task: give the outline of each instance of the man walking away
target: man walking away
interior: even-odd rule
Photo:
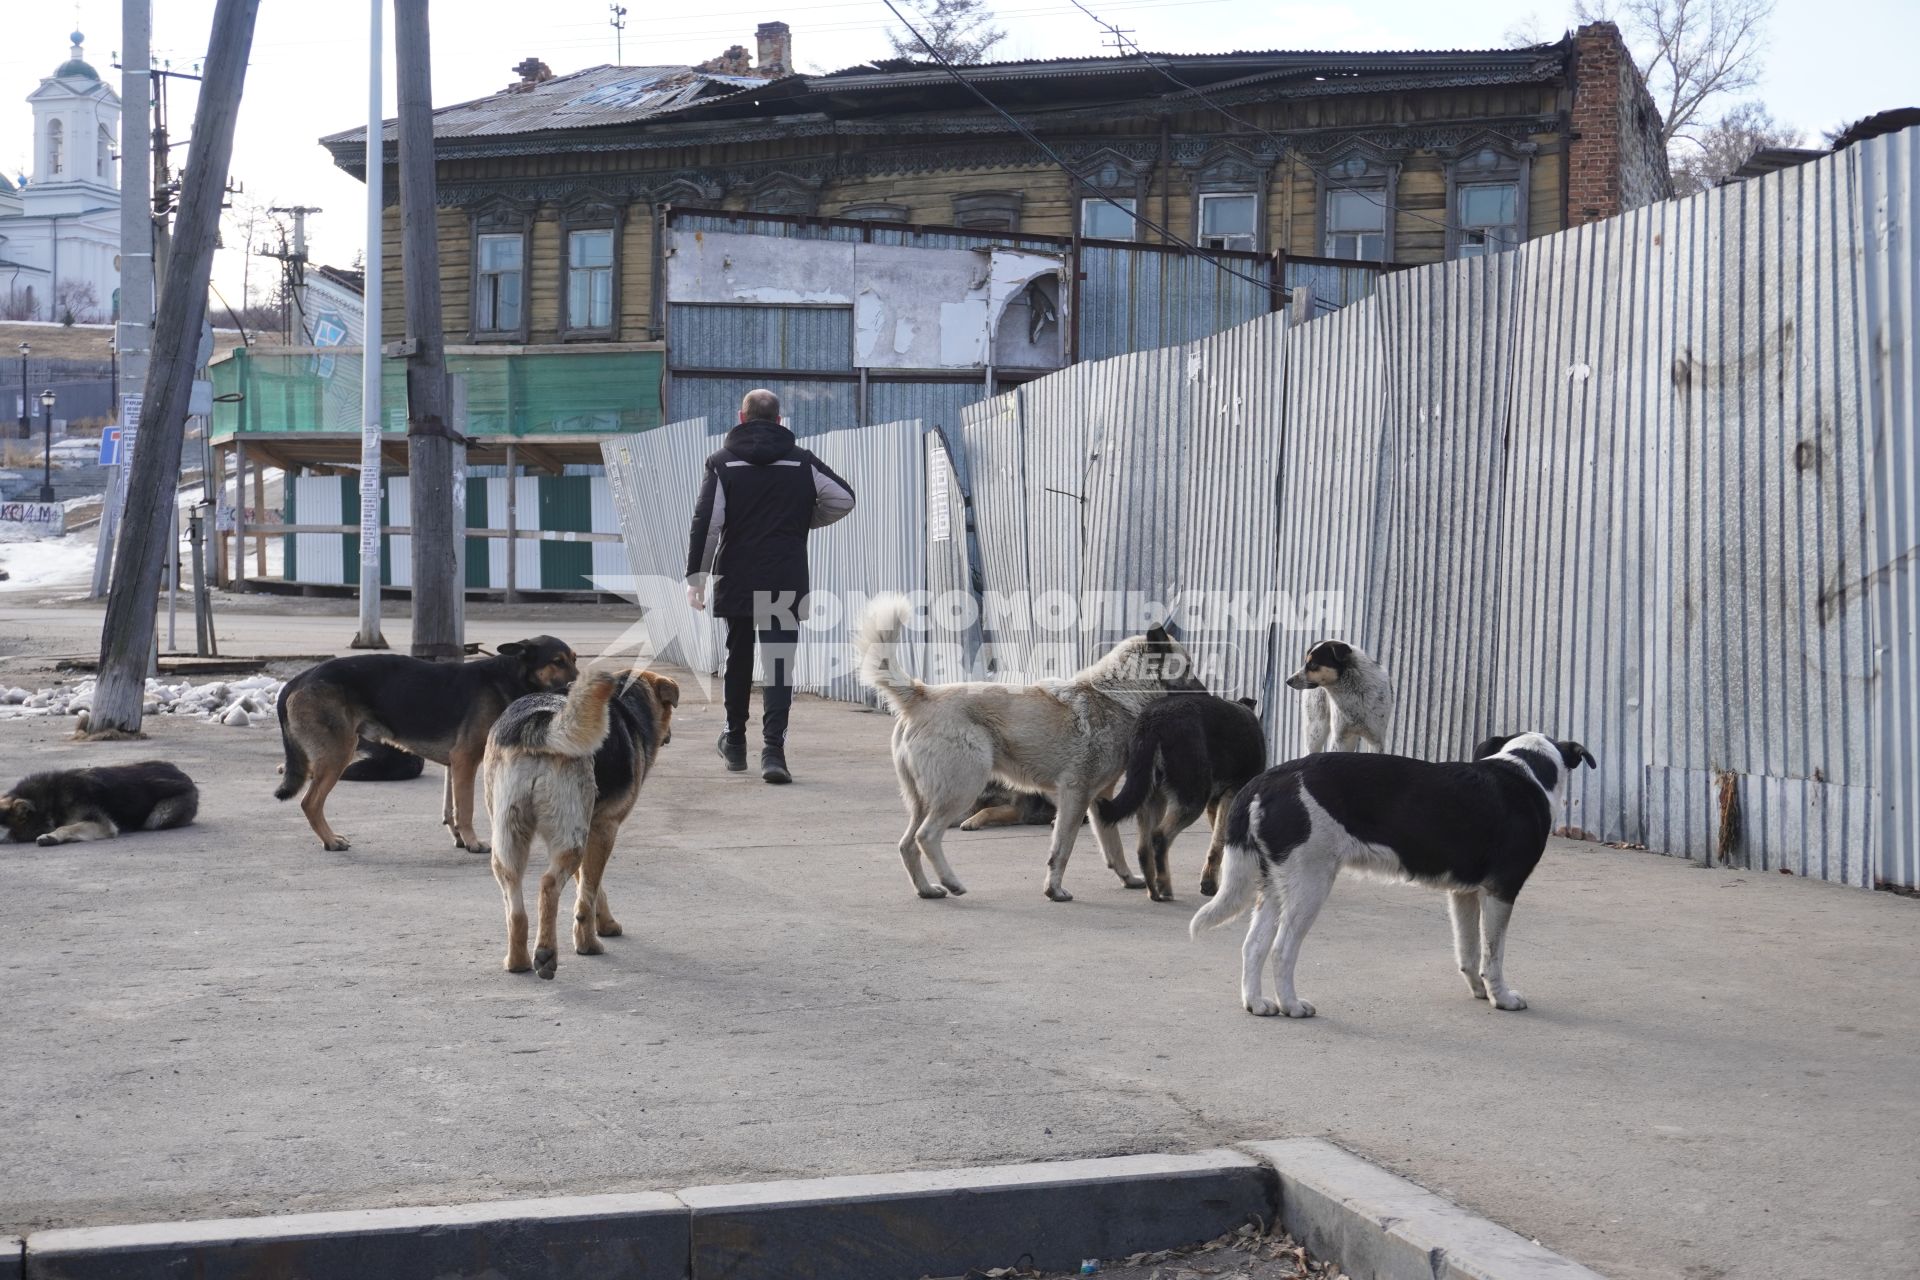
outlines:
[[[852,511],[856,499],[849,485],[797,441],[780,420],[780,402],[773,392],[759,388],[743,397],[739,424],[726,435],[723,447],[708,458],[691,525],[687,575],[689,601],[695,609],[705,608],[709,578],[714,579],[712,611],[727,624],[724,696],[727,724],[717,746],[730,771],[746,770],[746,732],[757,638],[764,664],[762,778],[779,785],[792,781],[784,753],[800,620],[806,618],[809,584],[806,545],[809,530],[834,523]]]

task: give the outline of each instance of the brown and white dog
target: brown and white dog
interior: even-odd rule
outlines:
[[[621,927],[612,915],[602,879],[619,827],[630,813],[657,753],[671,738],[671,716],[681,697],[677,682],[647,671],[594,671],[578,680],[566,695],[539,694],[517,699],[494,723],[488,735],[483,770],[495,842],[492,864],[502,895],[509,932],[505,969],[553,979],[557,965],[557,901],[567,877],[578,876],[572,941],[578,955],[601,954],[599,937],[619,935]],[[551,861],[540,881],[538,934],[532,958],[527,953],[527,919],[521,885],[535,836],[546,844]]]
[[[1300,669],[1285,681],[1290,688],[1304,691],[1302,753],[1361,750],[1361,743],[1370,743],[1375,752],[1385,752],[1395,708],[1393,684],[1380,664],[1359,648],[1338,640],[1326,640],[1309,647]]]

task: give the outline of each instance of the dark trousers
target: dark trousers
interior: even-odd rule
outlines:
[[[757,639],[765,664],[765,682],[763,690],[763,740],[771,746],[785,743],[792,697],[793,670],[799,630],[776,627],[757,628],[752,617],[726,617],[727,628],[724,697],[728,733],[737,738],[744,737],[748,719],[754,667],[754,647]]]

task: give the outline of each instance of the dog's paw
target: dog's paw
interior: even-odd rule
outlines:
[[[337,835],[330,840],[323,841],[323,848],[328,851],[335,852],[349,851],[350,843],[345,837]]]
[[[1464,975],[1471,997],[1477,999],[1487,999],[1487,989],[1484,982],[1478,975],[1468,973]]]
[[[1505,1011],[1516,1011],[1525,1010],[1528,1006],[1527,1002],[1521,994],[1516,991],[1509,989],[1504,992],[1497,992],[1492,995],[1491,1000],[1494,1008]]]
[[[1203,896],[1211,898],[1216,895],[1218,887],[1215,881],[1208,879],[1203,879],[1200,885],[1200,891]]]
[[[557,967],[557,954],[554,949],[542,947],[537,949],[534,954],[534,970],[540,978],[550,980],[554,977]]]
[[[958,824],[958,829],[965,831],[973,831],[985,828],[988,824],[977,814],[967,818]]]
[[[604,954],[605,948],[592,934],[575,938],[575,952],[580,955],[597,955]]]
[[[504,961],[504,969],[511,973],[522,973],[531,971],[533,966],[524,954],[509,954]]]
[[[1282,1011],[1278,1002],[1264,997],[1258,997],[1245,1003],[1246,1011],[1255,1016],[1265,1017],[1276,1016]]]
[[[928,885],[917,889],[918,895],[924,899],[940,899],[946,897],[948,892],[944,887],[937,885]]]
[[[1147,882],[1144,877],[1137,875],[1126,875],[1122,877],[1123,886],[1129,890],[1148,888]]]
[[[59,845],[63,842],[51,833],[46,833],[39,836],[36,841],[36,844],[43,847],[50,847]]]
[[[598,935],[602,937],[617,937],[623,934],[623,928],[617,921],[609,920],[597,927]]]
[[[1296,999],[1290,1003],[1282,1004],[1281,1010],[1289,1018],[1301,1019],[1312,1018],[1316,1012],[1314,1005],[1306,1000]]]
[[[963,884],[956,879],[942,879],[941,884],[952,896],[964,896],[967,891]]]
[[[1073,900],[1073,895],[1062,887],[1049,886],[1045,890],[1045,896],[1055,902],[1069,902]]]

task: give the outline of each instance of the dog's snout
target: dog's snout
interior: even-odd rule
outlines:
[[[1311,687],[1310,682],[1302,675],[1297,673],[1287,678],[1285,682],[1288,687],[1298,690],[1303,690]]]

